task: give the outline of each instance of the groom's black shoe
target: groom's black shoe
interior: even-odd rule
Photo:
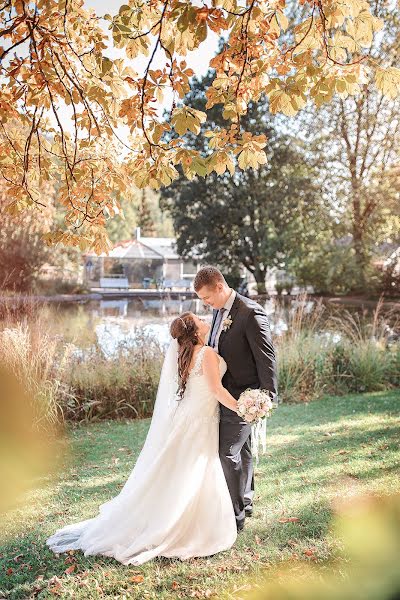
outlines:
[[[251,517],[253,514],[253,508],[251,507],[246,507],[245,510],[245,516],[247,517]]]
[[[243,531],[244,527],[244,520],[243,522],[239,524],[237,522],[237,531],[238,533],[242,531]]]

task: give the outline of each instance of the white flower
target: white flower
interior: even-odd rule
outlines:
[[[225,331],[229,329],[233,321],[231,317],[229,315],[228,317],[224,319],[222,323],[223,325],[223,330]]]

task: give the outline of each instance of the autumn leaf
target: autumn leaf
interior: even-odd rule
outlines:
[[[396,98],[400,93],[400,69],[395,67],[390,67],[386,69],[378,68],[376,72],[376,76],[375,81],[377,88],[386,96],[392,99]]]
[[[219,175],[235,173],[235,167],[256,169],[267,162],[265,150],[250,141],[244,142],[239,116],[246,114],[249,103],[257,103],[264,94],[268,95],[270,112],[292,117],[302,110],[310,98],[318,108],[339,94],[342,98],[360,93],[361,86],[375,80],[376,88],[393,101],[400,93],[400,70],[396,67],[386,67],[369,55],[375,36],[384,24],[365,0],[312,4],[312,17],[307,2],[300,0],[295,22],[283,2],[250,2],[245,10],[238,8],[237,0],[220,0],[199,6],[189,2],[121,2],[111,14],[99,15],[85,8],[85,3],[48,0],[35,4],[34,16],[27,3],[17,0],[10,14],[7,2],[0,10],[0,17],[6,24],[0,45],[3,83],[0,94],[0,177],[13,215],[44,205],[49,201],[41,191],[41,182],[57,182],[57,202],[66,216],[62,226],[45,234],[44,243],[76,246],[82,251],[107,252],[112,248],[106,232],[107,221],[115,216],[114,204],[134,188],[169,186],[179,175],[174,165],[180,164],[186,177],[203,177],[213,171]],[[187,67],[186,55],[204,45],[211,31],[218,36],[224,31],[224,42],[207,66],[214,68],[215,77],[207,92],[206,110],[218,105],[227,123],[226,131],[216,132],[210,139],[210,155],[204,157],[196,150],[182,157],[186,134],[199,135],[207,114],[184,104],[185,96],[190,90],[193,71]],[[129,63],[133,58],[144,64],[138,74]],[[121,139],[120,132],[126,125],[130,133],[129,139]],[[71,117],[60,118],[64,105]],[[174,134],[167,143],[164,133],[173,130]],[[110,37],[117,52],[110,52]],[[160,105],[165,104],[165,115],[161,116]]]
[[[76,567],[76,566],[77,565],[73,564],[64,571],[67,575],[71,574],[75,571]]]
[[[300,520],[299,518],[295,517],[288,517],[286,518],[282,518],[278,519],[279,524],[280,523],[284,523],[299,522]]]
[[[144,581],[144,576],[142,575],[136,575],[130,578],[130,580],[131,582],[136,583],[143,583]]]
[[[201,123],[204,123],[206,119],[206,115],[205,113],[195,109],[186,107],[175,109],[171,121],[171,123],[179,135],[183,135],[188,131],[197,134],[201,131],[200,130]]]

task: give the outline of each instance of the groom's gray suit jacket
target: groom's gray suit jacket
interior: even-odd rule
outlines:
[[[229,313],[232,323],[229,328],[221,331],[218,347],[218,352],[224,359],[227,365],[227,370],[222,381],[224,387],[237,399],[246,388],[264,389],[269,391],[274,402],[278,402],[277,389],[277,375],[276,358],[271,336],[271,332],[267,315],[265,311],[259,304],[252,300],[236,293],[236,298]],[[220,404],[221,421],[232,421],[236,422],[241,420],[237,413]],[[213,326],[217,315],[218,311],[213,312]]]

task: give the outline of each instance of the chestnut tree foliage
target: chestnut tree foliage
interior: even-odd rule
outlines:
[[[400,69],[373,57],[369,51],[375,37],[384,34],[384,22],[375,16],[367,0],[296,0],[296,18],[289,18],[285,0],[209,0],[205,2],[180,0],[127,0],[114,15],[98,15],[85,9],[83,0],[0,0],[0,176],[6,188],[10,214],[46,206],[46,198],[39,192],[48,180],[57,184],[58,200],[65,208],[65,226],[44,235],[49,244],[60,242],[101,252],[110,248],[105,226],[107,220],[120,211],[120,200],[136,188],[167,186],[179,176],[178,164],[187,178],[265,165],[267,137],[244,130],[242,123],[248,104],[268,95],[270,112],[293,116],[310,101],[320,106],[335,97],[356,96],[366,82],[393,100],[400,91]],[[187,55],[204,45],[211,30],[224,40],[210,64],[216,74],[207,91],[206,109],[221,104],[225,125],[205,132],[209,139],[207,155],[185,145],[185,132],[198,133],[207,120],[207,113],[184,104],[193,73],[187,64]],[[138,58],[145,59],[145,68],[137,69]],[[131,135],[120,137],[123,124]],[[119,51],[110,55],[111,45]]]

